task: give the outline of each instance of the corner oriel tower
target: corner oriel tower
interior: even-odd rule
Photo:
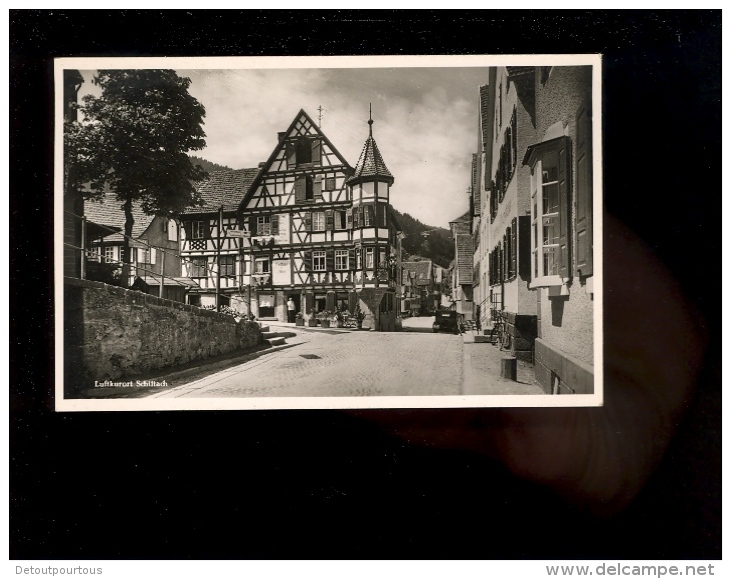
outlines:
[[[390,187],[394,182],[394,178],[386,166],[373,136],[373,121],[371,112],[368,120],[369,134],[353,173],[347,182],[352,200],[352,233],[356,258],[355,279],[357,288],[393,286],[393,262],[392,253],[395,247],[395,229],[390,208]]]

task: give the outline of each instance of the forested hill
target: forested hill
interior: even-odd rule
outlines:
[[[402,247],[409,257],[418,256],[423,258],[430,259],[435,263],[445,268],[449,266],[454,257],[454,242],[450,237],[450,230],[442,228],[436,228],[425,224],[414,218],[407,213],[401,213],[394,209],[395,214],[406,236],[402,243]],[[426,237],[421,234],[426,231],[430,231]]]
[[[214,163],[202,158],[192,155],[188,155],[193,165],[200,165],[206,173],[216,172],[214,171],[233,170],[229,167],[225,166]]]

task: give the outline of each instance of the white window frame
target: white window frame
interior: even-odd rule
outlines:
[[[270,216],[266,215],[262,216],[261,215],[256,217],[256,236],[266,236],[271,235],[271,221]]]
[[[366,248],[365,255],[365,269],[374,269],[374,248]]]
[[[349,254],[349,250],[335,250],[335,269],[341,271],[348,270]]]
[[[369,226],[373,225],[370,218],[371,212],[369,211],[367,206],[363,206],[363,222],[365,227],[369,227]]]
[[[312,212],[312,232],[321,232],[326,230],[326,218],[324,212]]]
[[[559,273],[560,269],[560,194],[558,190],[558,181],[552,181],[544,182],[543,167],[543,156],[536,161],[531,173],[531,273],[533,279],[529,287],[533,289],[541,287],[559,286],[563,284],[563,280]],[[543,192],[549,185],[557,185],[556,211],[543,214]],[[554,266],[556,273],[551,274],[544,271],[545,264],[543,258],[547,248],[552,248],[554,253]],[[554,243],[544,244],[544,228],[551,220],[555,221],[554,228],[555,234]]]
[[[269,258],[256,258],[254,265],[254,274],[269,274],[271,271]]]
[[[105,246],[103,252],[103,259],[105,263],[112,263],[116,261],[114,256],[115,256],[114,246]]]
[[[326,271],[326,251],[313,251],[312,256],[312,270],[317,272]]]
[[[192,239],[204,239],[205,237],[206,221],[193,221],[191,227],[191,235]]]

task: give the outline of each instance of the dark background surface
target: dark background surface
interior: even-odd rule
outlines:
[[[720,258],[721,48],[720,11],[546,12],[463,11],[459,12],[243,12],[10,11],[10,232],[11,246],[10,361],[10,558],[106,559],[223,558],[721,558]],[[665,261],[704,316],[712,338],[698,394],[656,474],[630,508],[610,519],[597,519],[569,508],[544,490],[513,478],[488,459],[470,453],[426,448],[389,437],[363,419],[337,411],[53,413],[52,145],[53,95],[53,56],[112,56],[565,53],[604,54],[604,186],[607,210],[633,228]]]

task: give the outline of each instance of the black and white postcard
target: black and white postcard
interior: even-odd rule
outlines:
[[[507,406],[597,406],[602,404],[602,238],[601,59],[598,55],[426,57],[68,58],[56,60],[55,270],[57,325],[56,407],[57,411],[315,408],[421,408]]]

